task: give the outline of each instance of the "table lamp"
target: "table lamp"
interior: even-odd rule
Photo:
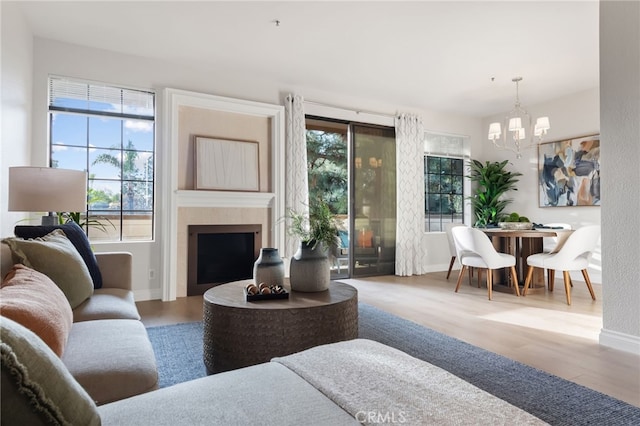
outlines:
[[[55,225],[57,221],[56,212],[85,212],[87,205],[87,175],[85,171],[63,169],[44,167],[9,167],[9,192],[8,211],[33,212],[49,212],[48,216],[42,216],[42,225]]]

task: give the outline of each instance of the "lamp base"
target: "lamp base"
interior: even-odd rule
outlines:
[[[49,213],[49,215],[41,217],[41,225],[46,226],[53,226],[57,224],[58,222],[58,217],[52,213]]]

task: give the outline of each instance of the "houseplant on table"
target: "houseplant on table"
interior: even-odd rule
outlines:
[[[330,280],[330,265],[328,254],[330,249],[338,245],[338,235],[341,227],[339,222],[331,211],[328,204],[323,199],[319,198],[310,202],[308,214],[304,212],[289,211],[289,217],[291,224],[288,229],[290,235],[298,237],[301,241],[299,249],[291,260],[290,269],[290,283],[292,291],[311,292],[323,291],[328,289]]]
[[[469,197],[476,217],[475,227],[486,227],[489,225],[497,226],[502,220],[504,216],[503,212],[507,206],[512,200],[504,198],[504,194],[511,190],[517,190],[516,185],[518,181],[518,177],[523,175],[518,172],[511,172],[505,169],[508,161],[483,163],[477,160],[470,161],[470,169],[471,173],[469,177],[471,181],[479,183],[475,195]]]

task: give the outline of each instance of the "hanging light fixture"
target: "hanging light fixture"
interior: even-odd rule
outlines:
[[[522,157],[521,151],[538,145],[543,139],[550,127],[549,121],[549,117],[538,117],[534,127],[531,117],[527,111],[521,107],[519,96],[519,82],[522,81],[522,77],[515,77],[511,80],[516,83],[516,100],[514,108],[508,114],[503,124],[504,128],[503,133],[501,123],[497,122],[491,123],[489,128],[488,137],[498,149],[513,151],[518,159]]]

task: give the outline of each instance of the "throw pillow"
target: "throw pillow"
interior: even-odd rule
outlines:
[[[102,288],[102,278],[100,270],[98,266],[96,258],[84,230],[76,222],[70,222],[62,225],[43,226],[15,226],[14,230],[15,236],[25,239],[30,239],[42,237],[50,233],[56,229],[61,229],[72,243],[79,253],[84,261],[88,269],[93,281],[94,288]]]
[[[41,238],[26,240],[15,238],[6,238],[1,241],[9,245],[15,263],[20,263],[32,268],[48,276],[64,293],[72,309],[76,307],[93,294],[93,284],[88,270],[84,262],[75,248],[65,235],[62,230],[54,230],[53,232]]]
[[[34,333],[17,323],[7,318],[1,318],[0,325],[1,386],[0,401],[2,424],[27,425],[43,424],[100,425],[100,418],[95,404],[86,392],[72,376],[59,358]]]
[[[68,301],[62,291],[45,275],[18,263],[7,275],[1,285],[0,292],[0,311],[3,317],[12,319],[32,331],[42,339],[58,356],[62,356],[73,321],[73,314]]]

